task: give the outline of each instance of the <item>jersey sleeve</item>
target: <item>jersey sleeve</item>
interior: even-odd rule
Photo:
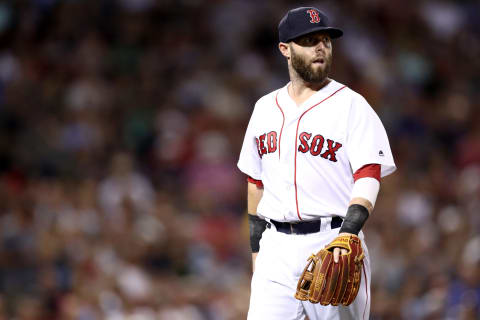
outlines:
[[[255,122],[256,108],[255,108],[250,119],[246,132],[240,154],[239,160],[237,164],[238,167],[242,172],[256,180],[261,180],[262,169],[261,160],[260,156],[259,156],[256,138],[254,134],[255,130]]]
[[[347,152],[353,173],[362,167],[369,164],[381,164],[381,169],[380,175],[383,177],[393,173],[396,169],[386,131],[379,117],[364,98],[357,94],[353,99],[348,119],[347,134]]]

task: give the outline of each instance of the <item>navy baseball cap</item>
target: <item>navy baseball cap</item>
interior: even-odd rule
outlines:
[[[332,39],[340,37],[343,35],[343,31],[340,29],[328,26],[328,19],[326,15],[318,9],[313,7],[300,7],[289,11],[281,20],[278,27],[280,41],[285,43],[304,35],[318,31],[326,31]]]

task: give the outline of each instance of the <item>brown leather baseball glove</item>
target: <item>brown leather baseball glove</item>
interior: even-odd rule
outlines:
[[[324,248],[316,254],[312,254],[308,260],[307,264],[298,282],[295,298],[304,301],[308,300],[313,303],[320,303],[323,305],[335,305],[342,304],[346,306],[352,303],[356,297],[360,286],[362,268],[363,266],[364,253],[361,245],[361,241],[358,236],[352,234],[350,235],[340,235]],[[339,262],[334,264],[333,251],[335,247],[346,249],[348,253],[339,256]]]

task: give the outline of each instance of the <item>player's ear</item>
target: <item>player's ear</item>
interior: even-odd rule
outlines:
[[[288,43],[286,43],[280,42],[278,46],[280,51],[285,58],[290,59],[290,49]]]

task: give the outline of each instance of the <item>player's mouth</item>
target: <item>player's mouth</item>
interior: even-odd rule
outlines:
[[[313,59],[313,64],[322,64],[322,66],[325,62],[325,59],[323,58],[318,58],[314,60]]]

